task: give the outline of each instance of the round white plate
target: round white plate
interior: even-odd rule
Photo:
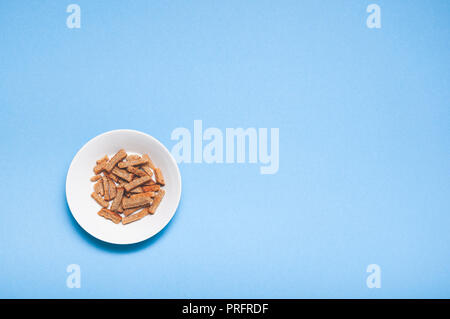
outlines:
[[[181,177],[177,163],[165,146],[152,136],[135,130],[114,130],[102,134],[92,139],[83,146],[74,157],[68,171],[66,179],[66,196],[68,204],[74,218],[84,230],[93,236],[103,241],[116,244],[130,244],[143,241],[153,236],[159,232],[167,225],[174,215],[179,204],[181,193]],[[94,183],[90,181],[96,161],[106,155],[110,158],[122,148],[129,154],[148,154],[156,167],[160,168],[165,179],[165,195],[154,215],[149,215],[128,225],[116,224],[96,214],[102,207],[91,198]]]

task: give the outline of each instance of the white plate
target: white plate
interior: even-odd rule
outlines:
[[[66,196],[69,207],[75,219],[83,229],[93,236],[103,241],[116,244],[130,244],[140,242],[153,236],[163,229],[173,217],[179,204],[181,193],[181,179],[179,169],[175,160],[167,149],[158,140],[147,134],[133,130],[114,130],[102,134],[92,139],[81,148],[75,156],[69,168],[66,179]],[[155,214],[146,216],[142,219],[126,225],[116,224],[96,214],[102,208],[90,196],[93,191],[93,183],[89,179],[94,175],[93,168],[98,160],[106,154],[111,158],[122,147],[128,154],[135,153],[141,155],[148,153],[156,167],[160,167],[166,182],[164,188],[166,193]]]

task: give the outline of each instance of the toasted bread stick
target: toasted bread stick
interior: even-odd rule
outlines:
[[[152,204],[149,209],[149,213],[152,214],[154,214],[156,211],[165,194],[165,191],[162,189],[160,189],[160,190],[157,194]]]
[[[124,187],[127,192],[129,192],[133,189],[150,180],[151,178],[151,177],[147,175],[134,180],[131,182],[125,185]]]
[[[152,202],[152,198],[147,196],[140,196],[142,197],[138,197],[132,198],[133,197],[128,198],[124,197],[122,203],[123,208],[125,209],[137,207],[147,206],[151,204]]]
[[[101,162],[101,163],[96,165],[93,170],[96,175],[100,174],[105,168],[106,166],[106,162]]]
[[[109,159],[107,155],[104,156],[104,157],[96,161],[97,164],[104,163],[102,162],[107,162]]]
[[[108,161],[105,167],[105,170],[110,173],[114,167],[118,163],[122,160],[127,156],[127,152],[126,154],[125,150],[121,149]]]
[[[127,171],[136,175],[140,177],[148,175],[144,170],[137,168],[133,166],[129,166],[128,168],[127,166]]]
[[[119,187],[124,187],[125,184],[127,184],[127,182],[123,180],[120,180],[118,184]]]
[[[109,206],[109,203],[102,198],[98,193],[94,192],[91,195],[92,198],[100,205],[105,208]]]
[[[110,220],[117,224],[121,222],[122,218],[120,215],[110,210],[103,208],[98,213],[98,215]]]
[[[116,186],[113,180],[109,179],[109,197],[110,199],[114,199],[116,197],[117,189],[116,191]]]
[[[144,193],[135,194],[131,195],[130,198],[131,199],[136,199],[142,197],[148,197],[152,198],[156,196],[156,193],[154,192],[142,192]]]
[[[152,184],[154,185],[144,186],[142,186],[143,191],[146,192],[156,192],[160,190],[160,185],[156,184]]]
[[[110,210],[113,211],[118,211],[119,207],[121,204],[124,192],[124,188],[120,187],[118,189],[117,187],[117,192],[115,197],[111,205]]]
[[[127,181],[127,182],[131,182],[133,178],[133,174],[132,174],[125,170],[114,167],[112,171],[113,174]]]
[[[111,173],[107,173],[107,177],[111,180],[112,180],[117,183],[119,183],[119,178],[115,175]]]
[[[122,220],[122,224],[124,225],[135,221],[141,219],[146,216],[148,215],[148,210],[149,209],[145,208],[143,210],[135,214],[128,216],[124,217]]]
[[[153,171],[155,172],[156,183],[160,184],[160,185],[164,186],[165,184],[164,178],[160,169],[161,168],[157,168]]]
[[[143,208],[141,207],[134,207],[136,208],[123,209],[123,214],[126,216],[128,216],[137,211]]]
[[[148,163],[148,159],[145,159],[141,158],[136,160],[123,162],[118,163],[118,167],[121,168],[126,168],[130,166],[135,166],[142,165]]]
[[[126,157],[126,161],[132,161],[137,160],[141,158],[142,157],[136,154],[131,154]]]
[[[152,179],[149,180],[149,181],[141,185],[143,186],[147,186],[156,185],[156,182]]]
[[[104,192],[104,200],[109,201],[111,199],[110,196],[110,187],[109,180],[106,175],[102,175],[103,188]]]
[[[152,176],[153,176],[153,172],[150,167],[149,165],[144,165],[142,168],[142,169],[147,175]]]
[[[95,176],[91,177],[90,181],[95,182],[99,180],[100,178],[101,180],[101,175],[93,175]]]
[[[147,164],[153,171],[157,168],[156,167],[153,163],[148,154],[144,154],[142,157],[143,159],[147,159],[148,160],[148,164]]]
[[[101,196],[104,196],[104,193],[103,182],[100,180],[98,181],[94,184],[94,191]]]
[[[130,193],[134,194],[141,193],[143,192],[143,188],[140,186],[138,187],[137,187],[131,190]]]

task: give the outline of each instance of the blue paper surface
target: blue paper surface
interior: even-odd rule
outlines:
[[[450,298],[449,111],[449,58],[450,2],[446,1],[130,1],[0,1],[0,125],[1,137],[0,298]],[[203,130],[213,126],[225,134],[227,128],[279,128],[279,170],[274,174],[260,174],[261,163],[179,163],[184,186],[180,206],[172,221],[159,235],[138,245],[116,247],[96,240],[81,229],[71,215],[65,200],[65,177],[72,158],[87,141],[105,131],[123,128],[137,129],[158,138],[170,150],[176,143],[170,136],[179,126],[194,132],[194,120],[202,120]],[[73,2],[81,7],[81,29],[66,27],[66,7]],[[374,2],[381,7],[381,28],[368,28],[366,7]],[[81,266],[81,288],[67,288],[67,266],[73,264]],[[370,263],[381,267],[381,288],[370,289],[366,283]]]

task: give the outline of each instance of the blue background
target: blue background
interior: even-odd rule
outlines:
[[[0,298],[214,298],[218,297],[291,298],[450,298],[449,61],[450,1],[265,1],[0,1],[0,129],[1,133]],[[84,232],[72,217],[65,200],[65,176],[74,154],[91,138],[111,129],[130,128],[150,133],[171,149],[175,142],[170,140],[171,131],[177,127],[193,128],[193,120],[202,119],[204,128],[280,127],[280,169],[276,175],[261,175],[256,164],[179,164],[183,180],[182,198],[177,214],[165,230],[153,238],[137,245],[119,247],[101,242]],[[81,29],[66,28],[66,6],[73,2],[81,6]],[[382,29],[366,28],[367,6],[373,2],[381,6]],[[374,262],[382,268],[382,288],[368,289],[366,267]],[[73,263],[81,266],[81,289],[68,289],[66,267]]]

